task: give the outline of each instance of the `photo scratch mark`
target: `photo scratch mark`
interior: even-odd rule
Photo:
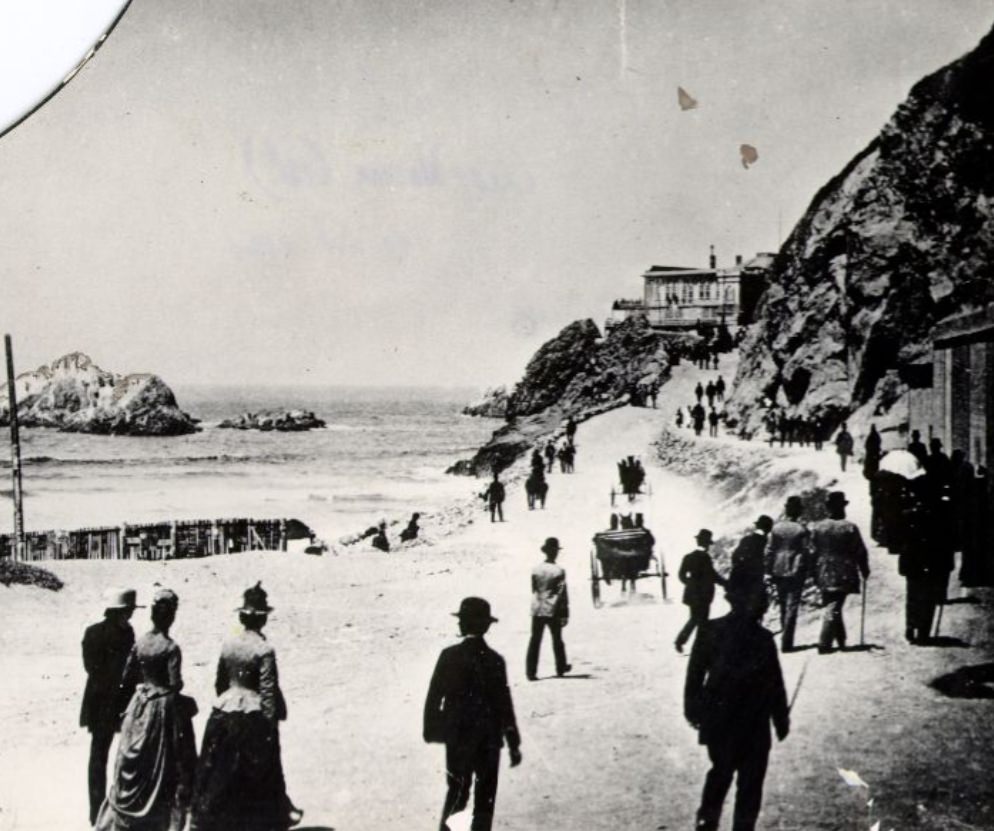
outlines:
[[[757,162],[759,157],[757,149],[753,146],[749,144],[742,144],[740,147],[740,153],[742,166],[747,169],[753,164]]]
[[[698,101],[693,97],[682,87],[678,87],[677,92],[679,107],[684,111],[694,109],[698,107]]]

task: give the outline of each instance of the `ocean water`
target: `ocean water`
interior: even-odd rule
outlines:
[[[179,406],[201,420],[202,432],[189,436],[165,438],[101,437],[37,429],[21,430],[26,529],[63,529],[158,520],[239,517],[295,517],[305,522],[329,542],[383,519],[406,519],[412,511],[426,512],[478,491],[478,482],[444,474],[447,465],[472,453],[498,425],[494,421],[463,417],[458,410],[475,395],[473,390],[358,388],[176,387]],[[328,428],[299,433],[283,433],[218,429],[217,423],[246,411],[309,408],[328,423]],[[12,529],[12,510],[0,514],[0,532]],[[6,506],[10,508],[9,484],[3,484]],[[9,474],[9,457],[3,453],[5,472]]]

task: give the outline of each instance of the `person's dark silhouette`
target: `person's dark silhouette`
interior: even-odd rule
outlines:
[[[492,829],[502,745],[507,744],[512,768],[521,763],[520,740],[508,683],[504,659],[487,644],[483,637],[497,619],[492,616],[489,603],[482,598],[468,597],[463,600],[457,613],[462,642],[442,650],[429,685],[424,708],[423,737],[425,742],[445,743],[447,789],[439,827],[440,831],[448,831],[447,819],[467,806],[471,787],[474,791],[472,828],[481,831]]]
[[[694,629],[708,620],[716,584],[724,586],[727,582],[715,569],[709,553],[713,540],[712,532],[708,529],[701,529],[696,536],[697,548],[684,557],[679,568],[678,577],[685,587],[683,594],[683,603],[689,607],[689,619],[677,636],[675,643],[677,651],[681,651],[693,633]]]
[[[703,624],[692,649],[685,682],[684,707],[686,720],[698,732],[699,742],[707,747],[711,767],[706,776],[695,826],[696,831],[717,831],[725,798],[733,779],[737,779],[733,826],[734,831],[753,831],[758,817],[771,744],[770,727],[772,722],[779,740],[785,740],[790,730],[789,711],[782,673],[773,637],[760,623],[765,609],[765,597],[747,591],[740,593],[731,585],[727,596],[732,609],[728,615]]]

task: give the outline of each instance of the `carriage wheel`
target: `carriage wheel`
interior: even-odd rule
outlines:
[[[600,596],[600,591],[598,567],[597,559],[594,550],[590,552],[591,573],[591,591],[593,604],[594,608],[600,608],[602,604]]]

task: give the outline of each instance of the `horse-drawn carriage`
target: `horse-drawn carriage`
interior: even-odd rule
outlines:
[[[590,556],[592,600],[596,609],[602,605],[600,583],[610,585],[613,580],[621,581],[623,593],[627,585],[634,591],[635,581],[641,578],[652,577],[660,578],[663,601],[667,599],[666,579],[667,575],[661,555],[657,557],[653,552],[654,538],[644,526],[609,530],[595,534]]]

